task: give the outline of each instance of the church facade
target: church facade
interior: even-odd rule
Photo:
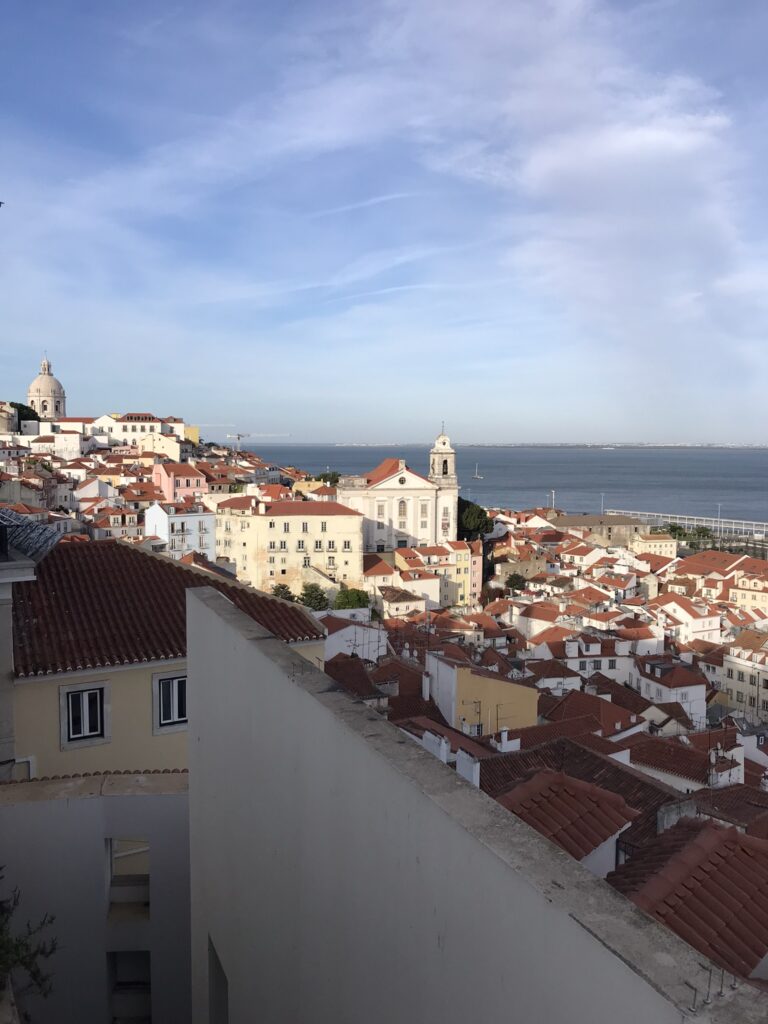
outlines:
[[[456,471],[456,455],[447,435],[440,433],[429,455],[429,473],[426,477],[413,470],[402,460],[388,458],[366,475],[341,477],[337,487],[337,502],[362,513],[364,518],[363,533],[364,551],[383,552],[405,547],[433,546],[457,539],[459,486]]]
[[[66,416],[66,397],[64,389],[59,380],[53,376],[51,362],[45,357],[41,363],[40,372],[30,385],[27,394],[27,403],[37,414],[42,421],[49,421],[58,419]]]

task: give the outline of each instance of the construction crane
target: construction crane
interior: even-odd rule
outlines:
[[[239,433],[229,434],[226,435],[227,439],[236,439],[236,450],[239,452],[241,449],[241,440],[253,436],[249,433]]]

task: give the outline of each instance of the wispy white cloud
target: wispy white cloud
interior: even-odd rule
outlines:
[[[420,402],[389,410],[417,425],[433,418],[432,401],[467,410],[458,430],[481,439],[491,421],[497,437],[499,411],[470,398],[492,360],[494,387],[520,396],[509,421],[509,437],[563,437],[578,410],[596,435],[608,415],[614,436],[702,436],[701,402],[752,389],[768,368],[768,355],[756,341],[767,326],[765,259],[745,218],[751,154],[744,144],[738,105],[687,65],[685,51],[661,68],[636,49],[638,9],[596,0],[491,0],[445,5],[433,0],[380,0],[359,12],[309,4],[269,12],[234,3],[111,19],[102,32],[108,60],[90,82],[96,126],[56,138],[6,120],[4,128],[16,169],[7,182],[9,205],[0,212],[0,296],[6,316],[0,347],[58,343],[82,381],[104,380],[104,404],[119,404],[124,380],[109,373],[114,342],[153,366],[157,381],[176,380],[179,348],[188,354],[183,383],[197,404],[187,412],[215,421],[220,400],[247,409],[251,394],[233,389],[232,365],[276,373],[288,351],[301,352],[300,367],[313,383],[329,375],[335,359],[357,349],[349,403],[382,371],[382,357],[425,370]],[[761,406],[751,403],[737,424],[722,423],[723,436],[748,440],[765,424]],[[645,4],[641,17],[662,31],[671,8]],[[644,423],[628,415],[627,391],[644,396]],[[536,402],[542,375],[553,401],[544,419]],[[263,413],[282,416],[280,395],[266,394]],[[730,358],[715,376],[710,361],[725,350]],[[319,392],[307,422],[326,412]],[[448,361],[449,380],[426,371]],[[131,386],[151,388],[139,372]]]

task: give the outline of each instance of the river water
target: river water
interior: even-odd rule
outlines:
[[[618,448],[538,446],[502,447],[457,445],[457,467],[462,495],[483,505],[524,508],[551,504],[554,489],[556,506],[570,512],[600,512],[602,500],[605,508],[717,517],[720,502],[722,517],[768,521],[768,449],[708,448]],[[414,471],[427,475],[429,446],[292,445],[275,443],[247,446],[268,461],[281,465],[293,465],[314,474],[330,469],[345,473],[361,473],[371,469],[388,456],[403,458]],[[473,479],[477,467],[481,480]]]

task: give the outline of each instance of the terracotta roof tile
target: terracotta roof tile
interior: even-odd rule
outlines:
[[[668,927],[701,953],[736,975],[748,978],[768,953],[768,841],[741,833],[735,828],[724,828],[712,822],[684,818],[608,876],[608,881],[644,911]]]
[[[85,544],[58,545],[37,567],[37,580],[13,584],[13,625],[15,673],[22,677],[182,657],[186,656],[186,589],[191,587],[208,586],[220,591],[240,609],[285,642],[324,637],[323,628],[301,608],[266,595],[238,583],[221,580],[211,574],[112,540]]]
[[[542,769],[507,793],[497,798],[498,802],[579,861],[639,816],[639,812],[629,807],[622,796],[602,789],[591,783],[570,777],[562,772]]]

